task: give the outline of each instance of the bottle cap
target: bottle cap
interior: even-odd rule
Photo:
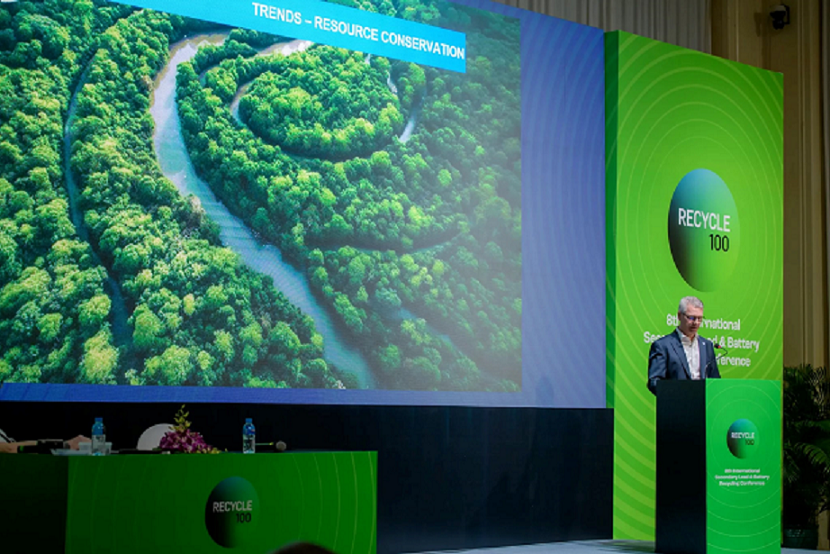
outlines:
[[[252,423],[252,418],[246,418],[246,423]]]
[[[95,420],[96,424],[98,422],[102,422],[103,420],[103,418],[101,417],[96,417]]]

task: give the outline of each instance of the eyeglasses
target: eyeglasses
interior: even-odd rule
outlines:
[[[691,323],[699,322],[702,323],[705,317],[701,316],[690,316],[686,314],[683,314],[686,319]]]

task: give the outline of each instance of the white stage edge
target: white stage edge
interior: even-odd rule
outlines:
[[[654,542],[646,541],[618,540],[593,540],[591,541],[576,541],[488,548],[450,551],[435,551],[424,554],[557,554],[654,554]],[[781,554],[804,554],[809,551],[797,549],[781,548]]]

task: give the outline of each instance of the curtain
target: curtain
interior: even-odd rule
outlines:
[[[599,28],[608,31],[620,30],[707,53],[711,53],[711,34],[710,11],[711,0],[496,0],[504,4],[529,10]]]
[[[821,0],[821,17],[819,33],[821,37],[820,55],[821,71],[821,95],[822,125],[822,174],[825,202],[825,218],[830,218],[830,166],[830,36],[830,0]],[[828,548],[830,536],[830,512],[826,511],[822,515],[825,534],[821,538],[821,548]],[[830,249],[830,221],[825,219],[826,243]],[[830,280],[830,251],[827,255],[827,275]],[[830,282],[827,287],[830,289]]]

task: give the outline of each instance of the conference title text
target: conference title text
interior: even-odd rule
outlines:
[[[299,11],[256,2],[251,2],[256,17],[299,26],[309,26],[315,30],[351,38],[400,47],[415,51],[425,52],[458,60],[466,60],[466,48],[438,41],[379,28],[317,15],[306,17]]]

